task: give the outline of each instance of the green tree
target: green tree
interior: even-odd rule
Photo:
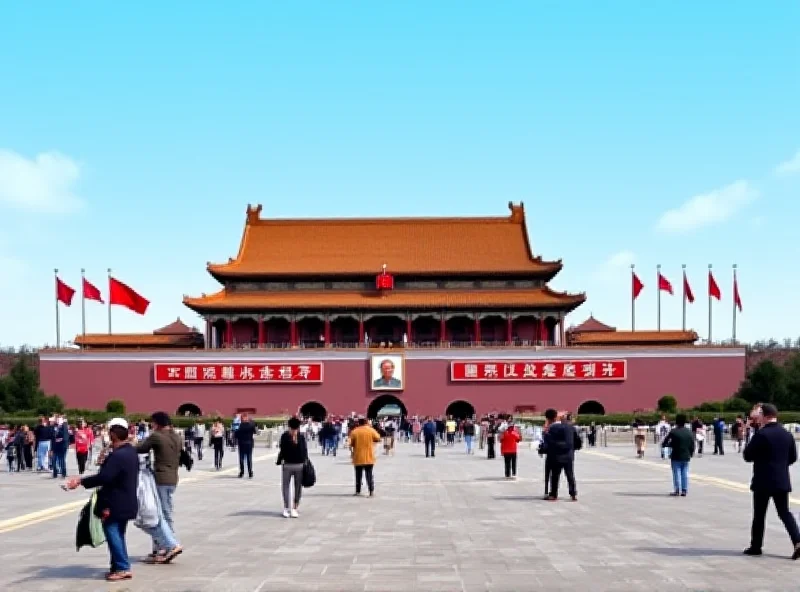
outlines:
[[[0,380],[0,405],[9,412],[28,411],[33,411],[44,395],[39,386],[39,374],[22,356],[14,364],[7,375]]]
[[[673,413],[677,410],[678,406],[677,400],[674,396],[670,395],[664,395],[658,400],[657,405],[658,410],[665,413]]]
[[[759,402],[769,402],[775,404],[780,409],[790,409],[793,405],[787,389],[784,371],[770,360],[764,360],[753,367],[742,384],[736,396],[745,400],[752,404]]]
[[[106,412],[120,415],[124,415],[126,410],[123,401],[117,399],[113,399],[108,401],[106,405]]]
[[[742,398],[736,397],[732,397],[725,401],[724,402],[724,410],[728,412],[747,413],[752,409],[752,404],[746,400]]]
[[[791,402],[791,409],[800,409],[800,354],[795,354],[788,359],[782,369],[784,377],[785,386],[787,393],[787,397]]]
[[[56,412],[61,413],[65,410],[65,405],[62,399],[56,395],[50,396],[42,396],[38,402],[35,411],[39,415],[49,416]]]

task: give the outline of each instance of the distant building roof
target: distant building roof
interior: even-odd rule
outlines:
[[[196,328],[190,327],[181,321],[179,316],[177,320],[153,332],[154,335],[184,335],[198,332]]]
[[[590,317],[580,324],[569,329],[569,333],[605,332],[608,331],[616,331],[616,328],[605,324],[599,321],[590,314]]]

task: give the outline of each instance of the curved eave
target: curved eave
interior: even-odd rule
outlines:
[[[682,345],[694,345],[700,337],[693,331],[610,331],[604,332],[598,331],[594,332],[574,333],[569,335],[570,344],[578,346],[607,346]]]

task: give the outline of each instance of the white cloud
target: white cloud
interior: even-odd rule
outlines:
[[[593,271],[593,280],[606,283],[615,283],[623,270],[630,270],[630,265],[635,262],[636,258],[634,253],[628,250],[622,250],[611,255],[606,259]]]
[[[657,224],[658,231],[674,233],[689,231],[723,222],[727,220],[759,197],[760,193],[752,184],[744,180],[740,180],[731,184],[691,198],[679,207],[665,212],[660,218]]]
[[[635,256],[633,252],[625,250],[616,253],[609,257],[604,263],[604,267],[614,269],[623,268],[627,268],[635,262]]]
[[[83,202],[74,192],[74,188],[80,177],[80,166],[72,159],[56,152],[41,153],[31,160],[12,151],[0,150],[0,204],[4,203],[15,208],[52,213],[64,213],[76,210],[82,206]]]
[[[776,167],[774,172],[778,175],[786,176],[800,173],[800,150],[798,150],[793,157],[781,163]]]

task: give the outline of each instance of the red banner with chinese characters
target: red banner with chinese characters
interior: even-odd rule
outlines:
[[[251,364],[235,363],[208,363],[194,362],[192,363],[154,363],[154,383],[159,384],[221,384],[230,383],[241,384],[252,383],[256,384],[287,383],[293,384],[308,383],[321,383],[323,379],[323,363],[255,363]]]
[[[613,381],[624,381],[627,377],[627,360],[515,360],[493,361],[451,361],[451,381],[457,382],[464,381],[526,381],[535,382],[558,381],[590,381],[594,382]]]

